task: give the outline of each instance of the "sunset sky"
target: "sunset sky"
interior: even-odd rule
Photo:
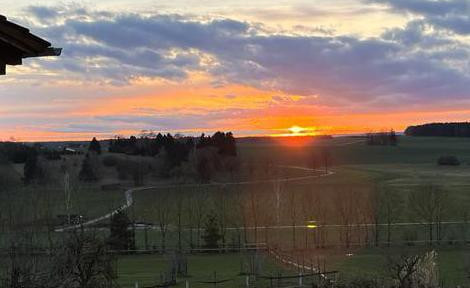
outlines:
[[[8,67],[7,76],[0,76],[0,140],[14,139],[22,141],[105,138],[121,135],[138,134],[141,129],[193,135],[203,132],[233,131],[236,136],[287,134],[292,126],[302,127],[301,132],[317,134],[344,134],[388,129],[403,130],[407,125],[439,121],[470,121],[470,0],[433,1],[429,0],[224,0],[163,0],[157,1],[135,0],[51,1],[3,0],[1,14],[64,49],[61,57],[26,60],[23,66]]]

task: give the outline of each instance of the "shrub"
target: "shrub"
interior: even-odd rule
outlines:
[[[205,242],[205,248],[211,249],[215,249],[219,248],[219,239],[220,241],[222,237],[220,234],[219,227],[219,223],[215,215],[216,214],[209,214],[207,220],[205,224],[205,229],[204,233],[203,238]]]
[[[450,155],[446,155],[448,156],[443,156],[439,157],[438,162],[437,160],[438,165],[445,166],[443,165],[450,166],[459,166],[460,164],[460,162],[457,157]]]

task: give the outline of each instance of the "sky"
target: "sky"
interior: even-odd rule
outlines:
[[[9,20],[24,26],[64,50],[60,57],[29,59],[21,66],[8,66],[6,76],[0,76],[0,140],[28,141],[101,139],[139,134],[142,130],[194,135],[219,131],[232,131],[236,136],[301,134],[345,134],[395,129],[400,132],[409,125],[442,121],[468,121],[470,117],[470,0],[464,0],[256,0],[193,0],[152,1],[137,0],[52,1],[2,0],[2,12]],[[303,129],[288,129],[295,126]]]

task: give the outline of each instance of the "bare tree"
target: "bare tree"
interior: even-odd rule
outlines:
[[[193,212],[195,227],[196,225],[196,244],[197,248],[200,248],[201,231],[205,215],[206,215],[206,202],[207,194],[204,187],[200,188],[202,189],[198,189],[197,194],[195,198],[192,202],[193,208],[190,210]]]
[[[392,224],[397,221],[403,209],[403,199],[401,195],[395,191],[385,187],[381,187],[378,195],[379,199],[380,211],[382,213],[384,220],[387,225],[387,246],[391,246],[391,235],[392,237],[391,228]]]
[[[393,257],[389,257],[388,262],[389,270],[392,277],[397,283],[397,288],[414,288],[413,277],[417,270],[420,257],[417,255],[410,256],[406,255],[399,255],[398,259]]]
[[[194,249],[194,245],[193,232],[196,221],[195,212],[195,208],[193,203],[198,196],[199,195],[195,195],[194,191],[192,191],[186,196],[187,198],[185,204],[185,205],[187,220],[186,222],[189,230],[189,245],[191,250]]]
[[[108,287],[112,284],[112,280],[116,277],[112,265],[112,259],[108,253],[105,243],[97,238],[94,234],[80,232],[73,233],[63,246],[62,251],[58,251],[55,262],[57,264],[56,268],[59,272],[58,275],[68,275],[62,280],[71,284],[67,287],[78,287],[82,288],[103,287]]]
[[[31,251],[28,244],[24,245],[18,243],[10,248],[10,263],[8,269],[8,275],[3,287],[21,287],[40,288],[44,287],[55,288],[69,287],[86,288],[107,288],[116,287],[113,280],[117,277],[113,265],[113,258],[107,251],[105,243],[92,232],[76,231],[65,236],[64,240],[51,254],[38,256]]]
[[[335,191],[335,202],[336,210],[339,214],[339,218],[343,227],[340,233],[340,237],[344,244],[346,248],[350,248],[352,233],[352,225],[354,220],[355,206],[356,199],[353,191],[349,190],[345,191]]]
[[[437,227],[437,233],[439,234],[441,225],[442,217],[446,209],[447,205],[448,197],[448,193],[437,186],[431,184],[423,186],[419,189],[413,190],[409,195],[409,204],[420,220],[425,222],[427,224],[429,233],[429,244],[432,245],[433,243],[434,237],[433,228],[435,224]],[[438,234],[438,240],[440,237]]]
[[[325,171],[325,173],[328,173],[330,164],[331,166],[331,155],[329,147],[325,146],[326,147],[322,147],[321,152],[320,151],[321,155],[322,163],[324,167]]]
[[[320,159],[319,154],[316,148],[315,147],[313,151],[312,151],[308,160],[307,166],[314,170],[318,169],[320,165],[321,160]]]
[[[254,234],[254,241],[256,245],[258,242],[258,213],[259,209],[258,196],[255,189],[249,187],[250,206],[251,214],[253,220]]]
[[[264,243],[269,246],[270,240],[270,227],[274,225],[276,214],[272,212],[275,211],[276,204],[275,203],[275,195],[269,190],[260,194],[261,200],[261,205],[260,210],[261,208],[260,220],[264,228]]]
[[[294,189],[289,189],[288,192],[288,204],[292,229],[292,246],[295,251],[296,248],[296,234],[297,214],[297,205],[295,196],[296,192]]]
[[[170,223],[173,211],[173,206],[170,200],[170,196],[171,192],[164,189],[160,189],[162,190],[156,191],[157,195],[156,199],[154,202],[154,209],[156,218],[158,222],[159,229],[161,234],[161,247],[163,254],[166,249],[166,239],[169,223]]]
[[[243,242],[245,246],[248,241],[248,239],[247,230],[248,224],[247,215],[246,215],[248,207],[247,202],[244,196],[244,192],[242,189],[238,189],[238,191],[236,194],[236,209],[239,213],[240,219],[241,217],[240,221],[243,227]]]
[[[309,249],[309,238],[308,238],[310,230],[307,224],[311,221],[317,221],[315,210],[316,207],[314,199],[314,191],[309,190],[305,190],[302,194],[302,201],[301,205],[302,207],[302,212],[304,223],[302,224],[307,225],[307,227],[304,232],[305,244],[305,249]]]
[[[395,283],[395,287],[400,288],[413,288],[417,287],[428,288],[436,288],[440,287],[439,278],[439,274],[437,264],[437,254],[435,251],[431,251],[424,254],[414,255],[409,255],[405,252],[397,256],[388,256],[387,263],[388,261],[388,268]]]
[[[227,193],[225,185],[219,192],[217,196],[218,196],[216,200],[216,212],[220,233],[222,244],[222,249],[226,249],[226,237],[228,217],[227,212]]]
[[[182,224],[183,212],[185,196],[182,191],[176,191],[176,199],[175,204],[177,220],[177,224],[178,242],[178,251],[182,252],[182,228],[183,228]]]
[[[317,248],[325,248],[328,236],[328,230],[321,225],[326,224],[328,217],[328,202],[325,194],[321,193],[312,193],[313,202],[315,203],[315,213],[317,217],[318,227],[314,231],[314,235]]]

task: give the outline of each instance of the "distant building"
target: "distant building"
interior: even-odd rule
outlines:
[[[80,149],[73,148],[69,147],[65,147],[62,151],[62,154],[67,155],[79,155],[83,154],[83,151]]]
[[[8,21],[5,16],[0,15],[0,75],[6,75],[6,65],[21,65],[24,58],[51,56],[59,56],[61,53],[61,48],[57,48],[51,47],[51,43],[30,33],[28,29]]]

